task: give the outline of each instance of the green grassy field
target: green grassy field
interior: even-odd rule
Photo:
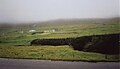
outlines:
[[[36,24],[19,26],[7,27],[0,27],[0,57],[9,58],[23,58],[40,59],[58,60],[74,60],[91,61],[119,61],[119,56],[117,55],[109,55],[107,59],[105,59],[105,54],[96,53],[86,52],[78,51],[74,50],[68,46],[60,46],[56,47],[52,46],[29,46],[31,41],[35,39],[40,39],[57,38],[68,38],[84,36],[94,35],[107,34],[120,33],[120,32],[119,28],[120,24],[118,24],[118,21],[110,20],[112,21],[104,22],[99,22],[101,23],[91,22],[89,24],[89,20],[87,23],[82,23],[78,21],[73,21],[75,22],[70,21],[70,23],[51,23],[53,22],[46,24],[48,23],[42,24]],[[52,30],[55,29],[55,32],[43,32],[45,31]],[[34,32],[29,32],[29,30],[37,30]],[[17,46],[20,45],[22,46]],[[34,33],[36,34],[33,34]]]
[[[3,47],[5,46],[0,46],[0,57],[5,58],[3,57],[8,58],[17,58],[21,59],[19,58],[24,59],[37,59],[52,60],[57,60],[72,61],[92,61],[90,62],[94,61],[98,62],[96,61],[119,61],[118,57],[119,59],[119,56],[117,55],[108,55],[107,59],[106,59],[104,54],[94,53],[87,52],[77,51],[74,50],[68,46],[56,46],[58,47],[50,46],[9,46]]]
[[[46,27],[46,26],[39,27],[39,26],[32,28],[27,27],[13,28],[6,28],[0,29],[1,33],[0,31],[0,45],[6,45],[4,46],[9,45],[29,45],[32,40],[37,39],[41,39],[45,38],[43,39],[52,38],[68,38],[77,37],[91,35],[107,34],[119,33],[120,32],[119,28],[119,24],[117,22],[115,23],[89,23],[85,24],[83,23],[78,24],[62,25],[58,26],[60,25],[56,26],[52,25]],[[37,31],[35,32],[42,32],[42,33],[33,34],[28,31],[32,29],[33,29]],[[44,32],[46,30],[52,30],[54,29],[58,29],[54,32]],[[25,33],[20,33],[22,31]]]

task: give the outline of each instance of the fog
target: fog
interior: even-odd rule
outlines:
[[[119,2],[119,0],[0,0],[0,23],[5,23],[3,22],[12,23],[29,22],[44,21],[54,19],[61,19],[78,18],[104,18],[115,17],[119,17],[119,11],[120,13],[119,5],[120,7]]]

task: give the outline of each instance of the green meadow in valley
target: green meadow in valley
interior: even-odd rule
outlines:
[[[95,19],[81,20],[77,19],[69,20],[56,20],[40,23],[22,24],[11,24],[13,25],[8,24],[4,24],[4,23],[0,25],[0,57],[3,58],[23,58],[38,59],[55,60],[67,60],[76,61],[80,60],[85,61],[119,61],[119,56],[117,55],[108,55],[108,57],[106,60],[105,55],[106,54],[95,53],[89,52],[85,52],[74,50],[69,46],[65,45],[67,46],[30,46],[30,42],[35,39],[43,39],[66,38],[72,38],[76,37],[93,35],[108,34],[120,33],[119,26],[120,26],[118,23],[118,19],[114,18],[112,19]]]

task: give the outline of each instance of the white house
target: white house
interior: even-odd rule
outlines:
[[[54,33],[55,31],[55,29],[51,29],[53,30],[45,30],[44,33]]]
[[[36,30],[29,30],[29,32],[36,32]]]

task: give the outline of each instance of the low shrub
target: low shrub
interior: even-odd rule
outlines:
[[[49,45],[56,46],[63,45],[67,45],[71,46],[74,50],[84,51],[93,52],[97,52],[107,54],[118,54],[119,52],[119,34],[108,34],[104,35],[98,35],[86,36],[74,38],[68,38],[54,39],[36,39],[31,42],[31,45]]]
[[[68,39],[36,39],[32,41],[31,44],[32,45],[51,45],[55,46],[62,45],[68,45],[69,41],[68,43]]]

